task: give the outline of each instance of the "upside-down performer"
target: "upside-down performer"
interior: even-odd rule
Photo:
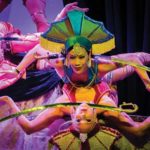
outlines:
[[[55,46],[51,49],[59,53],[62,51],[62,47],[65,43],[65,49],[63,49],[63,54],[65,57],[61,58],[51,61],[52,66],[54,67],[59,75],[63,80],[65,84],[63,88],[63,95],[56,99],[55,103],[68,102],[91,102],[102,105],[111,106],[117,107],[115,103],[111,94],[111,90],[105,81],[101,80],[101,66],[96,58],[90,59],[91,55],[97,54],[101,54],[114,48],[114,38],[112,34],[108,32],[100,22],[97,22],[87,17],[83,12],[77,11],[72,11],[68,13],[66,18],[59,22],[55,22],[48,31],[42,35],[42,39],[41,43],[45,48],[48,46]],[[149,139],[150,135],[150,117],[140,123],[134,122],[126,113],[122,113],[113,111],[105,110],[99,110],[99,114],[103,115],[110,124],[117,129],[130,140],[133,144],[140,145],[144,144]],[[38,116],[34,120],[30,121],[22,115],[17,118],[17,121],[24,131],[29,134],[40,130],[50,125],[54,121],[67,115],[71,115],[71,112],[69,108],[65,107],[66,108],[50,108],[44,111]],[[13,111],[15,113],[20,111],[14,102],[8,97],[1,97],[1,101],[7,102],[10,107]],[[66,35],[64,32],[52,32],[64,28],[62,29],[66,31]],[[27,58],[30,60],[35,56],[33,55]],[[36,45],[35,49],[42,48]],[[76,24],[77,19],[79,23]],[[48,45],[45,44],[48,43]]]
[[[83,103],[60,103],[58,104],[46,105],[41,108],[39,107],[34,108],[34,111],[40,109],[50,108],[55,107],[70,107],[71,116],[71,120],[67,122],[66,122],[60,126],[58,131],[50,137],[47,141],[49,141],[49,145],[48,147],[50,150],[55,149],[66,150],[66,149],[70,150],[74,149],[79,148],[83,150],[85,149],[89,150],[94,149],[120,149],[118,150],[126,149],[130,150],[135,149],[135,146],[130,143],[123,135],[116,130],[112,128],[104,126],[100,123],[99,122],[97,114],[99,108],[100,109],[109,110],[113,111],[130,112],[134,112],[137,110],[137,106],[136,106],[132,104],[133,108],[134,109],[126,109],[114,107],[100,105]],[[0,122],[10,118],[19,116],[19,115],[33,111],[32,109],[28,109],[24,110],[18,114],[13,114],[16,116],[10,116],[6,118],[0,119]],[[7,103],[8,102],[9,97],[1,97],[0,99],[5,99]],[[145,148],[149,146],[149,142],[143,147]],[[131,107],[131,104],[125,104],[124,106],[130,105]],[[11,98],[9,101],[12,101]]]
[[[70,125],[67,129],[60,130],[54,135],[50,138],[49,143],[49,148],[51,149],[55,149],[66,150],[66,149],[70,150],[74,149],[79,148],[82,150],[86,149],[87,150],[96,149],[100,149],[104,150],[109,149],[117,149],[121,150],[122,149],[126,149],[131,150],[129,149],[134,149],[134,146],[124,137],[116,130],[113,130],[115,129],[109,127],[103,126],[98,122],[97,116],[96,109],[91,107],[85,103],[81,103],[76,109],[76,107],[72,108],[71,121],[66,123],[71,123],[71,127]]]

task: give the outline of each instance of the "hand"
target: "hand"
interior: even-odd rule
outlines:
[[[150,92],[150,83],[148,83],[145,85],[147,90],[148,91]]]
[[[7,103],[10,107],[14,102],[9,96],[1,96],[0,99],[0,103],[3,102]]]
[[[86,12],[90,9],[88,8],[81,8],[77,6],[79,4],[76,2],[71,3],[67,4],[57,16],[55,20],[56,21],[58,21],[65,17],[69,11],[76,10],[83,11],[81,12]]]
[[[13,113],[16,113],[20,111],[20,110],[13,100],[14,99],[12,99],[8,96],[1,96],[0,99],[0,103],[4,103],[3,102],[7,104],[8,104],[8,105],[11,109],[12,114]]]
[[[19,78],[21,77],[22,79],[26,79],[26,71],[20,72],[18,69],[14,68],[16,69],[8,70],[0,70],[0,75],[2,73],[6,73],[11,74],[16,77]]]
[[[143,77],[142,80],[145,86],[146,90],[150,92],[150,80]]]

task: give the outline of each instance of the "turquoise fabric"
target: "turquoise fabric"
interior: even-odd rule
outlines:
[[[83,12],[75,11],[72,13],[73,12],[68,12],[68,16],[70,20],[71,25],[74,33],[74,35],[81,35],[82,20],[84,16],[84,13]]]
[[[72,37],[67,39],[67,41],[65,43],[66,53],[68,53],[71,47],[72,49],[75,44],[79,44],[80,46],[85,48],[87,52],[88,51],[89,52],[92,46],[92,44],[87,38],[79,36],[74,36]]]

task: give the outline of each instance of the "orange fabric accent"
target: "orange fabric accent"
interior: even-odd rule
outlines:
[[[102,96],[108,92],[112,91],[111,90],[108,85],[107,83],[103,82],[93,85],[93,87],[96,93],[93,99],[93,102],[96,104],[98,104],[100,99],[101,99]],[[70,101],[71,102],[76,103],[74,102],[78,102],[77,101],[75,97],[76,88],[74,87],[70,84],[64,84],[63,89],[63,90],[68,97]]]

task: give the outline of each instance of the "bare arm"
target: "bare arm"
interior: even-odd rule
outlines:
[[[111,82],[115,82],[121,80],[122,80],[130,75],[134,73],[134,71],[138,74],[141,79],[146,87],[147,90],[150,91],[150,80],[148,75],[146,71],[137,67],[128,66],[123,64],[123,65],[118,64],[111,61],[112,58],[116,58],[121,59],[126,61],[135,62],[136,64],[143,65],[150,63],[150,57],[149,59],[150,54],[144,53],[140,52],[142,53],[129,53],[116,55],[110,56],[112,57],[106,56],[101,56],[97,57],[98,61],[98,68],[101,75],[100,76],[102,77],[107,73],[110,71],[112,71],[113,77],[113,81]],[[118,68],[120,69],[117,69]],[[115,70],[116,69],[118,70]]]
[[[78,2],[72,2],[74,3],[70,3],[65,6],[57,16],[54,21],[58,21],[64,18],[67,14],[67,12],[74,10],[78,10],[81,11],[86,12],[90,9],[86,8],[81,8],[77,6],[78,4]]]
[[[150,54],[142,52],[138,52],[136,53],[130,53],[122,54],[111,56],[111,58],[117,58],[127,61],[133,62],[140,65],[145,65],[150,63]],[[143,82],[146,87],[147,90],[150,91],[150,80],[148,75],[146,71],[137,67],[133,67],[135,72],[137,73]],[[133,74],[133,71],[132,72]],[[124,75],[125,77],[125,74]]]
[[[122,133],[134,144],[138,146],[140,145],[138,144],[143,144],[148,140],[145,138],[149,138],[150,136],[150,118],[141,123],[134,122],[130,116],[123,112],[111,111],[105,110],[104,111],[100,110],[102,111],[97,113],[102,113],[105,117],[109,124],[113,127],[117,129]],[[102,98],[99,103],[100,105],[115,106],[116,106],[111,98],[110,99],[106,93]]]
[[[116,83],[116,82],[124,79],[129,76],[133,74],[135,70],[134,69],[132,66],[125,66],[120,68],[119,68],[109,72],[104,75],[102,79],[105,81],[106,81],[110,84],[112,84]]]
[[[116,63],[115,63],[111,61],[111,57],[107,56],[97,56],[93,58],[93,61],[97,61],[96,62],[98,65],[98,70],[100,74],[100,77],[102,77],[107,73],[110,71],[111,71],[117,68],[117,67]]]
[[[15,40],[10,42],[11,52],[14,53],[27,52],[33,48],[33,47],[39,43],[39,39],[40,33],[36,34],[38,33],[34,33],[34,34],[21,35],[17,35],[15,34],[11,37],[18,37],[19,39],[20,40],[16,41]]]
[[[41,45],[36,45],[33,49],[28,52],[20,63],[17,67],[16,69],[20,71],[21,72],[25,69],[37,59],[34,57],[34,55],[38,53],[39,55],[43,55],[41,54],[45,52],[45,50],[44,50],[39,46]]]
[[[30,121],[24,116],[22,115],[17,118],[17,121],[18,123],[27,134],[31,134],[32,133],[40,130],[45,128],[56,119],[60,118],[64,115],[60,108],[51,108],[53,109],[48,109],[44,111],[34,119],[35,120]],[[0,97],[0,101],[5,101],[11,108],[13,113],[21,112],[20,111],[20,110],[11,98],[7,96],[2,96],[4,97]]]
[[[17,67],[17,70],[21,71],[20,72],[27,68],[27,67],[35,61],[37,60],[35,56],[35,55],[38,56],[43,56],[47,57],[48,56],[52,54],[48,51],[44,49],[38,44],[39,45],[36,45],[33,49],[28,52],[20,63]],[[49,67],[53,67],[54,68],[58,67],[62,67],[63,64],[61,59],[56,59],[48,62],[49,63]],[[47,61],[47,59],[45,58],[46,61],[42,60],[41,61],[47,62]]]

